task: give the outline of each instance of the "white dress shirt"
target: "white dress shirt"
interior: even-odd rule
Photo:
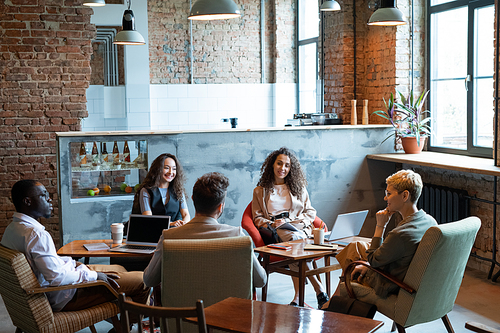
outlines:
[[[70,257],[62,257],[58,255],[51,235],[46,231],[44,226],[34,219],[24,214],[16,212],[13,217],[13,221],[6,228],[2,239],[1,244],[7,247],[24,253],[34,273],[42,287],[49,286],[56,286],[81,283],[87,281],[93,281],[97,280],[97,273],[91,270],[85,265],[80,265],[76,268],[76,262]],[[54,311],[60,311],[71,300],[77,289],[64,290],[46,293],[50,304]]]

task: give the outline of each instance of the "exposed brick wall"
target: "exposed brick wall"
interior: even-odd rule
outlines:
[[[89,23],[92,9],[81,6],[81,1],[65,0],[12,0],[0,3],[0,33],[2,40],[0,47],[0,115],[0,235],[10,222],[12,214],[15,210],[10,200],[10,189],[17,180],[30,178],[40,180],[47,188],[55,206],[54,217],[43,222],[57,244],[59,239],[57,203],[56,147],[55,132],[76,131],[81,129],[80,120],[87,116],[85,92],[90,80],[90,56],[92,52],[90,42],[94,35],[94,26]]]
[[[410,25],[395,27],[388,27],[368,26],[367,22],[373,12],[368,8],[368,1],[364,0],[355,2],[356,35],[354,35],[353,1],[338,1],[343,9],[339,12],[325,13],[325,97],[325,112],[336,112],[343,120],[344,124],[351,124],[351,99],[354,99],[354,43],[356,43],[356,94],[358,123],[361,123],[363,99],[368,99],[370,123],[386,123],[383,119],[371,113],[384,108],[383,98],[387,98],[396,88],[405,93],[410,90],[410,68],[409,37]],[[415,3],[415,32],[414,55],[415,71],[414,90],[419,93],[424,89],[425,74],[424,69],[426,65],[424,56],[425,44],[424,24],[425,20],[424,1],[420,0]],[[400,0],[397,5],[399,9],[408,17],[410,10],[409,1]]]
[[[261,83],[260,8],[260,1],[252,0],[242,0],[237,2],[243,14],[240,19],[213,21],[193,21],[192,27],[194,67],[193,74],[195,83]],[[190,83],[190,69],[191,65],[189,25],[188,15],[189,11],[189,3],[183,0],[174,0],[170,1],[148,1],[148,19],[150,63],[150,84],[169,84]],[[295,29],[294,0],[265,1],[266,22],[265,26],[266,78],[266,82],[295,82],[295,47],[294,43]]]

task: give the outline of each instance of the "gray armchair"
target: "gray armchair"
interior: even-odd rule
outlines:
[[[405,332],[405,328],[418,324],[432,321],[441,318],[449,333],[454,332],[447,315],[452,309],[461,284],[467,262],[478,231],[482,222],[476,217],[470,217],[459,221],[431,227],[424,235],[413,258],[403,282],[399,284],[401,288],[398,294],[392,295],[385,299],[376,295],[372,289],[349,280],[350,274],[355,265],[351,265],[345,270],[346,284],[351,287],[357,299],[376,305],[378,311],[393,320],[395,325],[400,333]],[[341,295],[347,296],[346,288],[341,288]]]

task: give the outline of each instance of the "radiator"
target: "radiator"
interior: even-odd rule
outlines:
[[[421,196],[417,204],[418,208],[423,210],[430,215],[434,217],[439,224],[460,220],[469,216],[469,200],[467,191],[427,184],[423,187]]]

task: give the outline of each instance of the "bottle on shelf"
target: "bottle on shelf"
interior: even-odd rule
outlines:
[[[112,150],[113,158],[113,164],[119,164],[120,157],[119,156],[119,150],[118,148],[117,141],[114,141],[113,152]]]
[[[105,143],[104,141],[101,154],[102,156],[102,162],[104,163],[108,163],[108,154],[106,145],[106,141]]]
[[[130,162],[130,152],[129,148],[128,143],[126,140],[124,144],[123,155],[123,161],[126,162]]]
[[[363,109],[362,120],[362,124],[365,125],[369,124],[368,106],[368,101],[369,100],[365,99],[363,101]]]
[[[357,115],[356,104],[356,100],[351,100],[351,108],[352,106],[351,113],[351,125],[357,125]]]
[[[80,166],[82,166],[87,164],[86,151],[85,142],[82,142],[80,147],[79,158],[79,162]]]
[[[97,144],[94,140],[93,144],[92,153],[92,165],[95,166],[99,165],[100,164],[99,159],[99,155],[97,145]]]

